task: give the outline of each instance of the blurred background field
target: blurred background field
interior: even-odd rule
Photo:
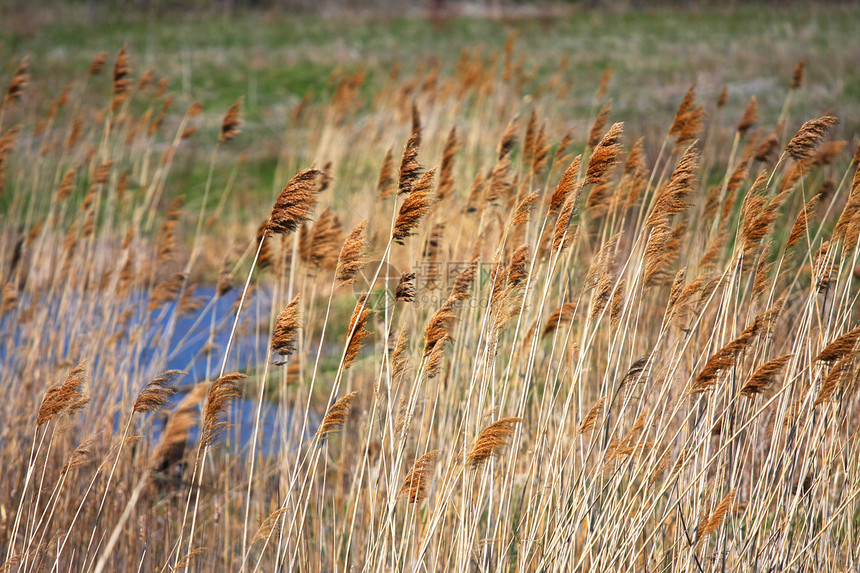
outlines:
[[[860,127],[860,74],[856,73],[860,51],[860,3],[755,2],[643,3],[586,2],[560,5],[450,3],[439,13],[428,3],[279,3],[238,5],[228,14],[220,3],[214,7],[154,1],[50,4],[12,2],[0,7],[0,58],[8,76],[25,54],[30,56],[33,89],[27,94],[23,119],[35,123],[65,86],[79,78],[99,51],[114,54],[126,44],[137,76],[152,67],[157,78],[167,78],[178,108],[202,101],[206,118],[193,146],[171,171],[171,182],[189,198],[201,192],[208,172],[209,145],[213,143],[221,116],[237,97],[243,97],[243,135],[227,152],[248,155],[237,176],[235,194],[246,202],[270,197],[279,156],[287,147],[302,163],[325,162],[303,131],[290,125],[290,116],[302,102],[329,103],[341,78],[360,72],[364,78],[359,94],[360,105],[369,112],[375,95],[396,70],[402,78],[438,68],[441,75],[452,74],[463,51],[499,58],[509,37],[516,37],[516,56],[524,67],[523,108],[536,98],[538,107],[552,106],[556,119],[585,129],[596,111],[595,88],[608,67],[613,74],[606,95],[631,138],[645,135],[649,146],[660,139],[665,120],[694,81],[701,99],[714,103],[725,85],[730,99],[721,120],[730,125],[738,120],[751,96],[756,96],[762,123],[775,123],[795,64],[805,60],[808,81],[793,103],[793,114],[805,117],[828,109],[840,117],[842,132],[855,135]],[[94,79],[95,93],[110,94],[110,73]],[[216,178],[227,179],[234,162],[216,164]],[[563,93],[547,91],[564,85]]]

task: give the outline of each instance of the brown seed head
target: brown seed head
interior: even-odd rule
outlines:
[[[409,503],[417,503],[426,498],[428,481],[436,462],[436,460],[441,450],[437,449],[429,452],[423,455],[413,464],[408,473],[401,488],[398,493],[398,497],[407,496]]]
[[[296,174],[280,193],[275,203],[266,228],[267,234],[283,234],[296,231],[303,222],[309,220],[316,202],[316,182],[318,177],[322,175],[321,171],[314,169],[307,169]]]
[[[466,458],[466,464],[470,467],[475,468],[479,467],[492,457],[499,455],[504,448],[513,434],[515,424],[520,423],[522,419],[518,417],[510,417],[500,419],[486,427],[478,436]]]
[[[830,127],[838,123],[838,119],[834,116],[826,115],[819,118],[807,121],[801,127],[797,133],[788,144],[786,150],[794,160],[799,161],[811,157],[820,143],[826,132]]]
[[[203,415],[203,422],[200,443],[201,447],[210,447],[216,443],[222,430],[227,427],[226,415],[228,407],[232,401],[242,397],[242,393],[238,383],[247,377],[241,373],[229,373],[215,380],[210,386]]]
[[[241,124],[240,113],[242,98],[240,97],[233,103],[225,114],[223,118],[219,136],[219,142],[225,142],[230,140],[240,133],[239,126]]]
[[[300,296],[298,295],[290,302],[289,302],[279,314],[276,321],[272,337],[270,349],[272,363],[279,365],[286,363],[286,359],[295,351],[300,328],[301,328],[301,316],[299,304]]]

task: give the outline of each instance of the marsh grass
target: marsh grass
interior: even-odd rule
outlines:
[[[241,170],[235,146],[255,147],[241,103],[225,104],[213,126],[199,104],[179,108],[159,74],[141,69],[132,49],[94,62],[43,117],[31,117],[25,97],[45,97],[13,69],[0,118],[5,223],[0,238],[2,361],[0,536],[4,570],[546,570],[852,570],[859,532],[857,243],[860,238],[860,184],[853,136],[821,102],[803,100],[808,82],[790,74],[756,103],[702,97],[697,86],[676,93],[677,112],[662,115],[662,134],[637,133],[614,103],[610,72],[592,86],[588,114],[575,120],[561,113],[567,71],[532,78],[513,36],[495,50],[470,49],[445,66],[405,67],[374,89],[371,105],[361,96],[367,77],[360,71],[333,75],[331,97],[293,103],[286,128],[302,135],[302,151],[280,149],[267,201],[235,208],[234,177],[216,177],[217,169]],[[166,368],[181,313],[193,315],[210,342],[195,360],[201,380]],[[208,136],[204,192],[189,203],[179,201],[173,170]],[[252,439],[235,432],[230,405],[241,398],[257,400]],[[245,337],[266,341],[247,372],[238,372]],[[275,435],[264,435],[259,422],[265,401],[284,422]],[[228,321],[216,320],[215,306],[231,290],[239,293]],[[760,100],[782,104],[780,123],[769,122]],[[194,287],[208,280],[218,284],[210,298],[196,297]],[[369,295],[390,280],[391,298]],[[111,71],[110,91],[94,80]],[[187,388],[180,401],[169,400],[178,384]],[[796,115],[799,100],[816,113]],[[167,418],[157,439],[154,430],[159,416]]]

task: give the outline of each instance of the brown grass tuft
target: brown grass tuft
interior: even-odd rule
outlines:
[[[241,122],[239,115],[240,113],[242,98],[240,97],[233,103],[223,117],[219,135],[219,142],[226,142],[231,140],[240,133],[239,126]]]
[[[283,234],[296,231],[303,222],[309,220],[316,202],[316,180],[322,175],[321,171],[314,169],[307,169],[296,174],[280,193],[274,205],[266,227],[267,234]]]
[[[296,349],[296,345],[301,325],[301,317],[299,305],[300,297],[298,294],[294,299],[287,304],[277,317],[271,341],[270,350],[272,356],[271,360],[273,364],[280,365],[286,363],[287,359]]]
[[[358,271],[366,261],[366,242],[365,231],[367,224],[367,220],[364,220],[354,227],[345,240],[341,249],[338,259],[335,274],[335,279],[338,287],[352,284]]]
[[[826,362],[831,363],[836,362],[849,353],[853,352],[854,349],[860,336],[860,325],[835,339],[819,352],[812,362]]]
[[[411,191],[402,204],[395,222],[392,237],[396,243],[403,245],[406,238],[414,234],[414,230],[428,211],[433,202],[432,191],[432,181],[436,169],[429,169],[410,189]]]
[[[169,370],[160,374],[145,385],[134,404],[133,412],[151,412],[162,408],[175,393],[176,391],[172,384],[176,378],[185,372],[178,370]]]
[[[826,114],[825,116],[805,122],[787,145],[786,150],[792,159],[799,161],[811,157],[823,138],[827,130],[838,122],[837,118]]]
[[[396,182],[394,176],[394,167],[393,148],[390,148],[386,151],[380,171],[377,183],[377,191],[380,197],[384,199],[394,194],[395,186]]]
[[[2,108],[20,102],[25,89],[29,85],[30,79],[30,75],[28,70],[29,64],[28,58],[25,56],[20,62],[14,73],[11,81],[7,88]]]
[[[232,401],[242,397],[242,393],[238,383],[246,378],[246,374],[238,373],[229,373],[218,378],[210,386],[203,412],[203,420],[200,443],[200,447],[210,447],[216,443],[221,432],[228,426],[227,418],[227,409]]]
[[[767,392],[772,387],[780,373],[788,362],[795,355],[791,354],[787,354],[766,362],[757,368],[752,374],[744,383],[741,389],[742,396],[750,397]]]
[[[426,453],[417,459],[410,469],[398,493],[398,497],[407,496],[409,503],[417,503],[426,498],[429,479],[441,450],[437,449]]]
[[[366,325],[372,310],[370,306],[367,302],[367,293],[364,293],[357,302],[354,309],[347,332],[348,341],[343,362],[343,370],[350,368],[355,361],[366,337],[370,334],[366,329]]]
[[[328,438],[329,435],[337,431],[343,426],[350,411],[352,403],[358,393],[356,390],[339,399],[329,407],[316,433],[317,438],[321,440]]]
[[[89,401],[84,395],[82,388],[86,381],[86,362],[82,362],[70,370],[63,382],[52,385],[45,393],[38,412],[36,423],[38,427],[52,420],[57,416],[66,411],[74,412],[80,409]]]
[[[157,472],[165,472],[172,466],[182,460],[187,442],[190,436],[190,429],[195,423],[195,410],[205,397],[209,388],[209,382],[195,385],[192,389],[179,403],[169,416],[162,432],[160,440],[150,459],[150,470]]]
[[[467,456],[466,463],[469,467],[476,468],[481,466],[492,457],[499,455],[501,451],[507,444],[514,432],[514,425],[523,421],[518,417],[510,417],[500,419],[486,427],[478,436]]]
[[[604,182],[608,174],[609,169],[619,162],[621,152],[622,148],[620,143],[623,130],[623,123],[619,122],[612,125],[609,130],[595,147],[589,161],[588,167],[586,171],[586,179],[585,184],[598,184]]]
[[[421,171],[423,168],[417,158],[420,145],[420,135],[413,133],[407,142],[403,153],[399,172],[398,193],[400,194],[409,193],[413,190],[413,186],[419,178]]]

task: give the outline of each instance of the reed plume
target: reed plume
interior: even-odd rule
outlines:
[[[377,182],[377,191],[380,197],[384,199],[394,194],[396,182],[394,176],[394,167],[393,148],[388,148],[384,157]]]
[[[727,514],[732,508],[737,490],[730,490],[711,514],[706,521],[701,521],[697,530],[696,544],[700,543],[702,539],[714,532],[721,526]]]
[[[21,101],[24,92],[30,82],[30,75],[28,70],[29,66],[29,59],[25,56],[20,62],[14,73],[11,81],[7,88],[2,107],[7,107],[12,105]]]
[[[240,114],[242,98],[240,97],[232,104],[223,117],[219,134],[219,142],[223,143],[231,140],[241,132],[238,128],[241,123]]]
[[[215,380],[209,388],[206,402],[203,412],[203,420],[201,434],[200,445],[205,448],[214,445],[222,432],[228,425],[226,418],[229,405],[234,400],[241,398],[242,394],[239,382],[245,379],[247,375],[240,373],[228,373]]]
[[[418,159],[418,155],[420,144],[420,134],[413,133],[407,142],[401,160],[398,183],[398,194],[403,194],[413,192],[413,186],[418,180],[423,168]]]
[[[367,224],[367,220],[364,220],[354,227],[345,240],[342,246],[337,262],[335,274],[336,283],[338,287],[352,284],[359,269],[363,266],[366,261],[366,242],[365,231]]]
[[[352,406],[352,402],[358,394],[356,390],[335,401],[328,409],[316,433],[316,437],[320,440],[327,439],[333,433],[339,430],[344,424]]]
[[[450,340],[450,329],[453,323],[456,319],[456,316],[453,312],[453,301],[449,298],[430,318],[425,329],[425,341],[423,353],[423,357],[428,357],[437,344],[445,340]]]
[[[145,385],[135,402],[133,408],[133,412],[150,412],[155,411],[163,407],[174,395],[176,391],[172,384],[176,378],[185,372],[178,370],[168,370],[158,375]]]
[[[501,161],[502,159],[510,154],[516,144],[517,118],[513,117],[507,125],[497,148],[497,161]]]
[[[310,228],[309,232],[300,234],[299,249],[300,258],[310,267],[314,269],[325,268],[334,268],[338,264],[342,225],[339,218],[330,208],[326,208]]]
[[[593,149],[600,143],[601,137],[612,110],[612,100],[608,100],[603,106],[596,117],[595,120],[590,129],[587,140],[587,147]]]
[[[492,457],[499,455],[504,448],[513,434],[515,428],[515,424],[519,423],[523,420],[518,417],[502,418],[491,424],[481,431],[471,448],[466,458],[466,465],[472,468],[477,468],[483,465]]]
[[[543,338],[555,331],[561,324],[568,323],[573,319],[576,308],[575,303],[567,302],[560,305],[562,306],[551,313],[545,325],[540,338]]]
[[[567,168],[551,196],[550,207],[550,212],[556,212],[563,206],[567,199],[577,188],[577,182],[581,165],[581,155],[578,155]]]
[[[454,168],[456,155],[459,148],[459,144],[456,131],[456,127],[452,127],[446,140],[442,159],[439,170],[439,181],[437,191],[437,200],[441,201],[452,194],[454,190]]]
[[[266,233],[271,234],[284,234],[296,231],[303,222],[309,220],[316,202],[316,180],[322,175],[321,171],[314,169],[307,169],[296,174],[284,188],[277,198],[266,226]]]
[[[620,143],[623,129],[623,123],[619,122],[612,125],[609,130],[595,147],[589,161],[588,167],[586,171],[586,179],[585,184],[598,184],[604,182],[610,168],[619,162],[619,159],[622,148]]]
[[[755,96],[752,95],[742,117],[737,127],[737,131],[740,136],[745,135],[758,119],[758,105]]]
[[[127,47],[124,44],[117,56],[113,70],[113,98],[111,106],[113,111],[117,111],[126,100],[130,91],[131,84],[129,58]]]
[[[426,453],[420,457],[414,462],[407,475],[398,493],[398,497],[406,496],[410,503],[418,503],[426,498],[429,479],[441,450],[437,449]]]
[[[195,423],[197,406],[204,400],[209,388],[209,382],[195,385],[182,399],[170,414],[167,419],[158,444],[154,450],[149,462],[150,470],[157,472],[164,472],[183,459],[187,441],[190,437],[190,429]]]
[[[430,169],[424,173],[418,181],[411,187],[411,191],[400,207],[394,226],[392,237],[396,243],[403,245],[408,237],[414,234],[414,230],[429,210],[433,202],[432,191],[432,180],[436,169]]]
[[[296,294],[296,297],[286,305],[277,317],[270,346],[271,360],[273,364],[280,365],[286,363],[288,357],[296,350],[297,342],[301,325],[301,318],[299,304],[300,296]]]
[[[414,282],[417,275],[413,272],[402,273],[395,290],[395,300],[399,302],[405,302],[410,303],[415,300],[415,287]]]
[[[348,339],[343,362],[343,370],[350,368],[355,361],[363,345],[364,341],[369,334],[365,327],[372,311],[372,309],[367,302],[368,294],[364,292],[358,300],[354,309],[347,332]]]
[[[766,362],[757,368],[752,374],[744,383],[741,389],[742,396],[750,397],[767,392],[771,388],[789,360],[795,355],[787,354]]]
[[[75,412],[81,409],[90,400],[83,394],[83,387],[86,381],[86,362],[82,362],[69,371],[64,381],[54,384],[46,391],[39,408],[36,423],[37,427],[51,421],[64,412]]]
[[[828,114],[819,118],[807,121],[801,127],[796,134],[790,141],[786,148],[790,157],[796,161],[800,161],[811,157],[820,143],[829,128],[839,122],[837,118]]]
[[[687,199],[692,193],[694,187],[699,155],[695,144],[691,144],[685,151],[679,160],[668,182],[658,195],[652,211],[645,225],[654,227],[661,218],[667,218],[679,213],[686,211],[689,206]]]
[[[831,363],[836,362],[849,353],[853,351],[860,336],[860,325],[835,339],[822,349],[812,362],[824,362]]]
[[[103,69],[108,57],[108,52],[101,52],[95,56],[90,65],[89,70],[89,74],[94,76],[100,74]]]
[[[600,397],[598,401],[591,407],[581,423],[577,431],[577,435],[582,435],[592,431],[595,426],[597,421],[602,415],[605,402],[605,397]]]

